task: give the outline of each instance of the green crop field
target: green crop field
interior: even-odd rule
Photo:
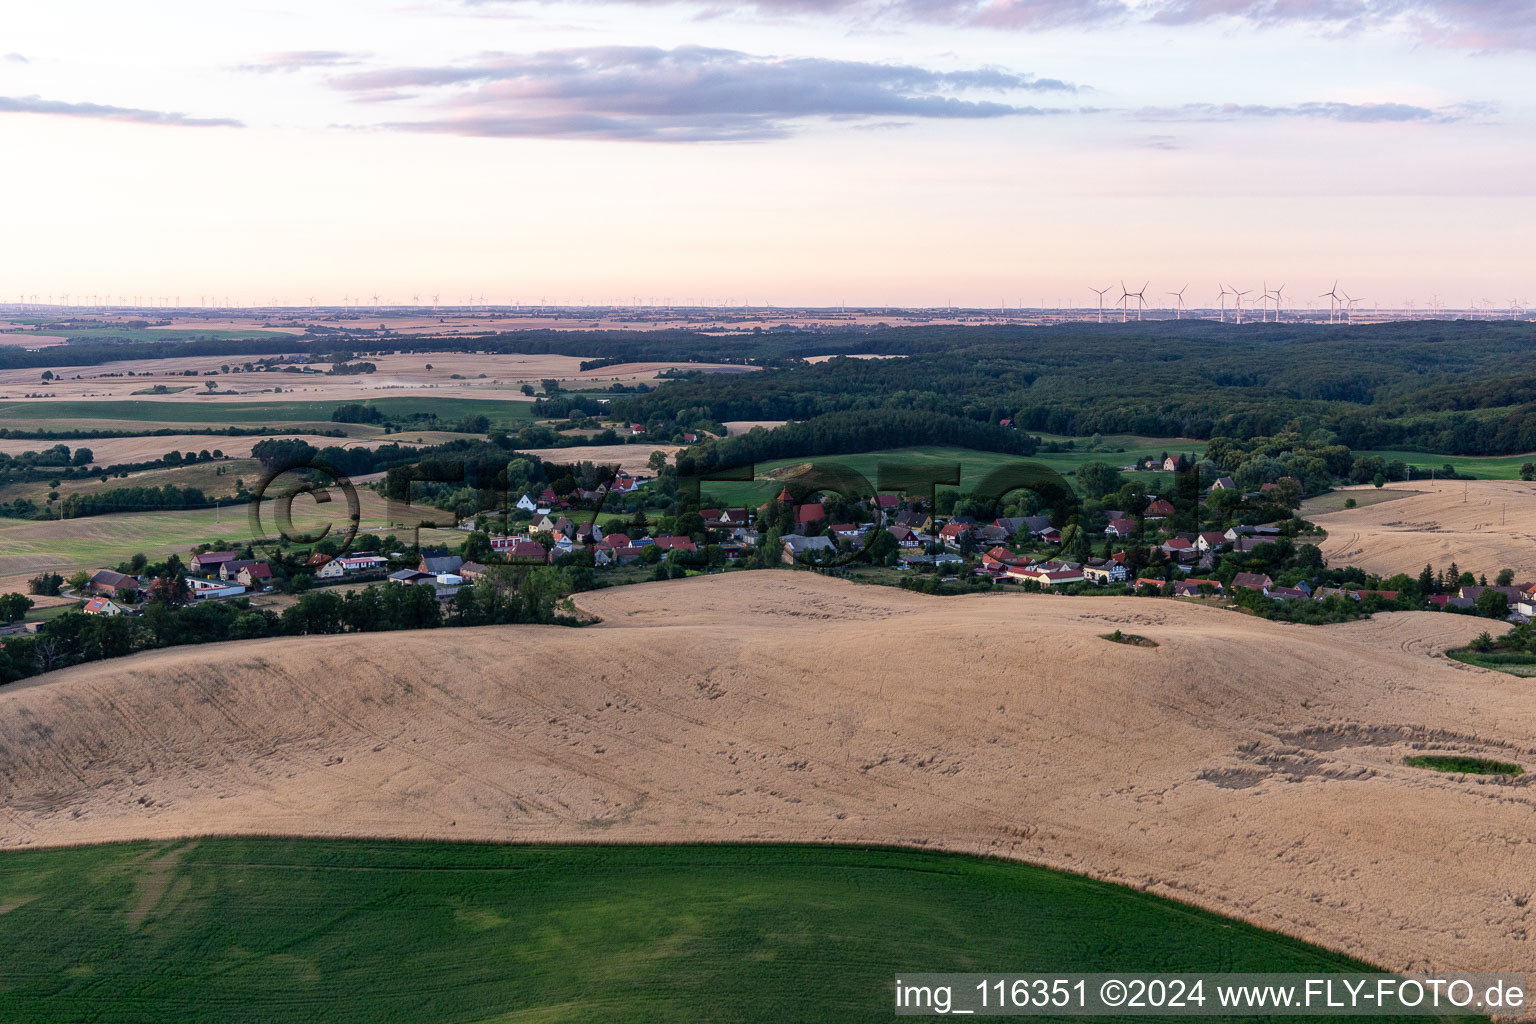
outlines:
[[[1337,954],[1131,889],[1018,864],[926,852],[790,846],[554,847],[286,839],[206,839],[179,843],[142,843],[0,854],[0,1019],[40,1024],[91,1019],[120,1022],[389,1021],[883,1021],[892,1018],[892,979],[909,971],[1345,971],[1367,969]]]
[[[1478,479],[1491,480],[1518,480],[1520,466],[1526,463],[1536,463],[1536,453],[1508,456],[1454,456],[1390,450],[1355,451],[1356,456],[1378,456],[1389,462],[1400,461],[1410,466],[1438,470],[1448,464],[1461,473],[1469,474]]]
[[[882,463],[915,464],[923,468],[960,465],[959,491],[969,491],[991,471],[1019,461],[1042,465],[1070,478],[1079,466],[1091,462],[1101,462],[1118,467],[1167,452],[1203,454],[1204,444],[1183,439],[1125,438],[1117,440],[1132,443],[1116,444],[1117,439],[1106,438],[1100,450],[1087,450],[1087,439],[1076,439],[1079,448],[1065,452],[1040,452],[1029,457],[943,446],[912,447],[885,451],[774,460],[755,466],[756,479],[752,484],[712,482],[703,485],[706,492],[727,503],[759,503],[772,497],[799,468],[815,463],[844,465],[862,474],[872,485],[878,483],[878,467]],[[1139,473],[1136,478],[1152,493],[1172,481],[1171,474]]]
[[[37,426],[39,421],[119,420],[224,425],[323,423],[329,427],[331,412],[339,406],[356,402],[357,398],[322,401],[285,401],[275,398],[270,401],[232,402],[213,401],[201,402],[111,400],[29,400],[0,402],[0,423]],[[433,414],[449,422],[471,415],[485,415],[495,424],[514,426],[533,419],[533,403],[513,400],[402,397],[370,399],[365,403],[379,409],[385,416],[399,418]],[[54,429],[67,429],[67,424],[58,424]]]

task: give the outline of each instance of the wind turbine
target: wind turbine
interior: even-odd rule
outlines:
[[[1342,297],[1338,294],[1338,281],[1336,280],[1334,285],[1328,293],[1322,293],[1318,297],[1330,297],[1330,324],[1335,322],[1337,307]]]
[[[1362,301],[1360,298],[1350,297],[1346,291],[1343,296],[1346,306],[1346,311],[1347,321],[1352,325],[1352,313],[1355,302]]]
[[[1233,289],[1233,293],[1236,297],[1236,324],[1242,325],[1242,298],[1247,294],[1251,293],[1252,289],[1246,290],[1239,290]]]
[[[1175,308],[1176,314],[1176,320],[1180,320],[1182,311],[1185,307],[1183,296],[1189,285],[1187,285],[1183,288],[1175,292],[1168,292],[1167,294],[1176,298],[1176,304]]]
[[[1142,318],[1142,311],[1145,305],[1145,301],[1144,292],[1149,282],[1144,283],[1143,288],[1135,293],[1130,293],[1125,290],[1123,280],[1122,283],[1123,300],[1135,296],[1138,300],[1138,323]]]
[[[1226,297],[1230,294],[1234,294],[1223,284],[1218,285],[1221,290],[1218,297],[1220,302],[1219,322],[1225,323],[1225,303]]]
[[[1111,286],[1101,289],[1094,288],[1090,285],[1090,290],[1096,293],[1098,297],[1098,323],[1103,324],[1103,299],[1105,294],[1110,290]]]
[[[1282,284],[1273,291],[1272,295],[1275,302],[1276,316],[1276,323],[1281,322],[1281,313],[1283,290],[1286,285]]]

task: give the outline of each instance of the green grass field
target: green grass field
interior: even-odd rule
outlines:
[[[129,513],[61,520],[24,520],[0,518],[0,593],[23,589],[26,579],[46,570],[68,575],[77,570],[112,567],[141,551],[155,561],[174,551],[186,557],[194,545],[220,539],[238,544],[254,539],[249,504],[210,509]],[[327,524],[339,535],[346,529],[347,506],[340,491],[324,506],[302,496],[291,504],[295,530],[318,533]],[[389,505],[369,488],[358,487],[360,529],[374,533],[391,532],[408,541],[412,530],[391,522]],[[421,543],[441,545],[462,543],[464,533],[454,530],[422,530]],[[265,532],[275,530],[275,515],[269,500],[260,520]],[[421,505],[416,511],[421,517],[446,516]]]
[[[272,401],[232,402],[209,401],[202,402],[105,400],[29,400],[0,402],[0,423],[39,426],[39,421],[116,420],[208,424],[213,426],[320,422],[329,425],[333,409],[359,399],[323,401],[283,401],[275,397]],[[449,423],[466,416],[484,414],[495,424],[514,426],[533,419],[533,403],[524,401],[419,397],[369,399],[367,403],[394,419],[433,413]],[[63,424],[54,429],[68,429]]]
[[[706,483],[706,492],[727,503],[754,504],[769,500],[798,469],[811,463],[844,465],[860,473],[873,484],[878,484],[878,464],[898,462],[926,467],[960,465],[960,492],[969,491],[992,470],[1018,461],[1042,465],[1070,478],[1079,466],[1091,462],[1103,462],[1117,467],[1165,452],[1203,452],[1203,444],[1179,439],[1129,438],[1119,440],[1139,443],[1118,445],[1106,438],[1104,447],[1125,447],[1123,452],[1079,450],[1064,452],[1041,452],[1028,457],[942,446],[925,446],[884,451],[774,460],[756,465],[754,483]],[[1173,480],[1171,474],[1141,473],[1135,476],[1153,493]],[[1077,439],[1080,445],[1086,445],[1085,439]]]
[[[910,971],[1344,971],[1366,969],[1344,957],[1131,889],[1018,864],[925,852],[788,846],[560,847],[269,839],[207,840],[0,853],[0,1020],[237,1022],[702,1021],[882,1021],[892,1019],[892,979]]]
[[[1536,453],[1508,456],[1454,456],[1390,450],[1355,451],[1356,456],[1378,456],[1389,462],[1400,461],[1410,466],[1438,470],[1446,464],[1453,466],[1459,473],[1466,473],[1485,480],[1519,480],[1519,469],[1522,464],[1536,462]]]

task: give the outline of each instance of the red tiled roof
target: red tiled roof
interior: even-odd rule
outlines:
[[[825,519],[825,512],[822,503],[808,503],[799,506],[796,511],[796,523],[807,523]]]

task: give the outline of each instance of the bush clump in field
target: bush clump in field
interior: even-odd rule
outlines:
[[[1107,634],[1102,634],[1101,637],[1112,642],[1134,646],[1154,648],[1160,646],[1157,642],[1145,637],[1134,634],[1127,634],[1116,628],[1114,632]]]
[[[1523,769],[1519,764],[1461,755],[1420,755],[1406,758],[1404,763],[1409,766],[1429,769],[1442,772],[1485,775],[1504,775],[1517,776],[1523,774]]]

